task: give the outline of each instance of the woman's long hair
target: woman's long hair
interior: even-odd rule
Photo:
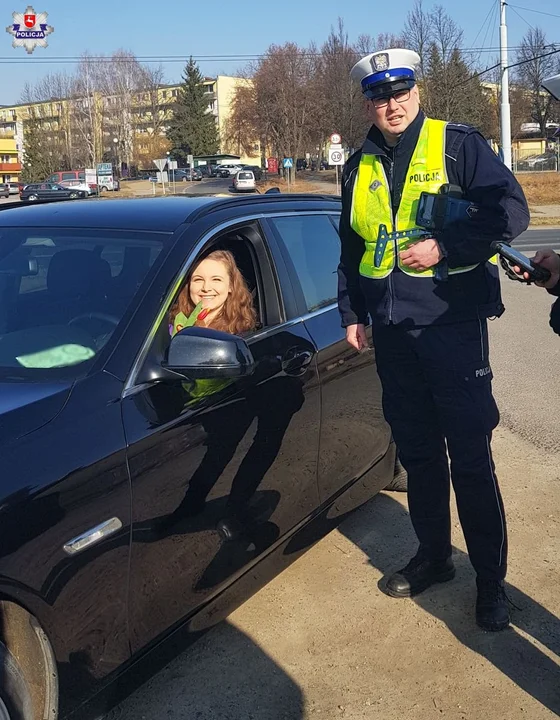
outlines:
[[[227,299],[219,313],[212,321],[210,328],[233,334],[238,334],[254,330],[257,324],[257,316],[253,304],[252,296],[231,252],[226,250],[216,250],[199,260],[189,273],[186,282],[177,299],[171,308],[169,320],[172,324],[176,316],[181,311],[187,317],[191,314],[196,306],[190,298],[190,287],[191,279],[199,264],[206,259],[222,262],[225,266],[230,280],[230,291]],[[202,321],[194,325],[205,325]]]

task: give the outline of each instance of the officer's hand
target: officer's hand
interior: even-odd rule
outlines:
[[[361,324],[353,324],[346,327],[346,339],[349,344],[357,350],[360,351],[368,347],[368,343],[365,330],[365,325]]]
[[[406,250],[403,251],[399,254],[402,264],[415,270],[424,271],[438,264],[442,260],[443,255],[439,246],[436,240],[432,238],[428,238],[416,243]]]
[[[534,263],[549,270],[551,274],[550,279],[545,283],[539,282],[535,282],[536,285],[540,287],[551,288],[555,287],[558,283],[560,279],[560,257],[557,253],[550,249],[546,249],[538,251],[532,260]],[[525,280],[529,280],[530,276],[527,272],[523,272],[519,266],[514,266],[513,268],[516,273],[523,276]]]

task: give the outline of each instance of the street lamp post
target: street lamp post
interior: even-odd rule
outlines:
[[[114,175],[116,175],[117,165],[117,161],[118,157],[117,153],[118,147],[118,143],[119,141],[117,137],[114,137],[113,139],[114,147],[114,162],[115,170],[113,174]]]

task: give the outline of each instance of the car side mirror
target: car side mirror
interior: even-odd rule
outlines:
[[[188,327],[176,334],[171,341],[168,353],[167,362],[162,366],[167,370],[192,379],[229,378],[236,378],[250,375],[254,371],[255,363],[252,354],[246,342],[240,337],[208,328],[198,327]]]

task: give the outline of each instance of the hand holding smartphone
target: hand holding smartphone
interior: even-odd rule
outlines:
[[[500,256],[506,259],[517,273],[530,282],[538,282],[544,284],[551,278],[551,274],[549,270],[536,264],[522,253],[503,242],[496,242],[491,245]]]

